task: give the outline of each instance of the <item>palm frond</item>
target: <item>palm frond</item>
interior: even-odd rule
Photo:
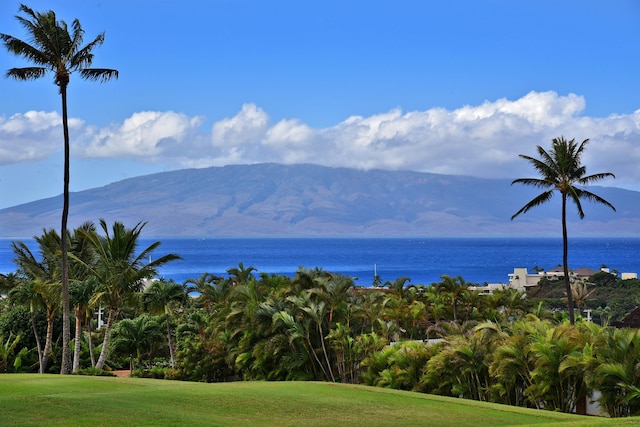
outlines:
[[[512,181],[511,185],[518,183],[533,186],[539,188],[551,188],[555,187],[555,182],[550,181],[545,179],[533,178],[520,178]]]
[[[77,53],[81,46],[83,41],[84,31],[78,19],[75,19],[72,24],[73,31],[73,35],[70,40],[69,49],[66,56],[71,60]]]
[[[41,67],[29,67],[25,68],[13,68],[8,70],[5,77],[12,78],[18,80],[34,80],[42,77],[46,74],[47,70]]]
[[[542,149],[543,153],[544,153],[543,160],[537,159],[530,156],[524,155],[518,155],[522,158],[530,162],[536,171],[538,171],[541,176],[547,180],[552,181],[557,181],[557,168],[554,161],[549,156],[547,152]]]
[[[582,185],[586,185],[592,183],[608,178],[615,178],[615,174],[607,172],[606,173],[602,173],[594,174],[587,176],[581,177],[578,183]]]
[[[582,206],[579,193],[580,189],[577,188],[570,185],[565,189],[567,197],[573,201],[576,206],[578,214],[581,220],[582,219],[583,219],[585,215]]]
[[[578,198],[583,198],[595,203],[598,203],[606,206],[610,208],[614,211],[617,209],[609,202],[600,196],[593,193],[587,190],[583,189],[576,189],[575,193]]]
[[[102,83],[106,82],[112,79],[117,79],[119,75],[118,70],[112,69],[101,69],[93,68],[91,69],[84,69],[80,70],[81,77],[84,79],[94,81],[98,81]]]
[[[20,57],[22,57],[38,65],[43,65],[47,66],[51,63],[50,57],[47,53],[40,50],[36,47],[20,39],[4,34],[0,34],[0,38],[3,42],[8,51]]]
[[[511,217],[512,220],[521,214],[525,213],[532,208],[543,204],[549,200],[553,197],[553,190],[549,190],[544,192],[537,196],[529,202],[518,211]]]
[[[94,56],[92,51],[95,47],[100,45],[104,43],[104,32],[97,36],[94,40],[79,50],[75,49],[72,56],[71,56],[69,61],[74,69],[83,69],[91,66]]]

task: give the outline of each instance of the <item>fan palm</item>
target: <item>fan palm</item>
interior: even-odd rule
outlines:
[[[62,217],[61,221],[62,273],[63,331],[63,347],[61,373],[71,373],[70,328],[70,309],[68,287],[67,254],[67,222],[69,207],[69,154],[70,150],[67,105],[67,89],[72,72],[79,72],[83,79],[104,82],[118,77],[118,70],[91,67],[94,57],[92,50],[104,42],[104,33],[99,34],[95,39],[82,47],[84,31],[78,19],[74,19],[70,33],[66,22],[58,20],[54,11],[36,12],[22,3],[19,10],[26,16],[15,16],[28,33],[31,43],[22,40],[7,34],[0,33],[0,37],[8,51],[31,62],[36,65],[29,67],[9,69],[5,76],[19,80],[32,80],[40,78],[51,72],[54,74],[54,83],[58,86],[62,102],[62,115],[64,142],[64,184]]]
[[[543,204],[551,199],[555,190],[561,194],[561,215],[563,239],[563,258],[564,280],[567,297],[570,323],[574,325],[574,306],[568,268],[568,241],[566,217],[567,200],[571,200],[575,203],[580,219],[584,218],[581,198],[610,207],[615,212],[615,207],[605,199],[581,187],[601,180],[608,177],[616,177],[609,172],[586,175],[586,166],[581,163],[581,157],[589,140],[587,139],[578,145],[574,139],[568,141],[563,137],[552,139],[552,145],[550,153],[540,146],[536,146],[541,159],[520,154],[520,157],[530,162],[539,174],[541,178],[521,178],[514,180],[511,184],[520,183],[545,190],[526,204],[511,217],[511,220],[533,208]]]

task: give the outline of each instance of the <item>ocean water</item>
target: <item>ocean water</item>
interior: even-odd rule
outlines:
[[[412,284],[429,284],[439,282],[442,275],[459,276],[472,283],[505,283],[515,267],[527,267],[532,273],[534,265],[548,270],[562,263],[562,238],[305,238],[159,238],[141,240],[141,248],[159,240],[161,244],[154,254],[176,253],[184,259],[167,264],[159,272],[160,276],[182,283],[189,278],[198,278],[204,271],[226,277],[227,269],[237,267],[239,263],[256,268],[258,272],[272,273],[293,276],[300,266],[311,268],[319,267],[327,271],[355,277],[357,285],[371,286],[375,271],[383,281],[393,281],[406,275]],[[569,266],[573,269],[586,267],[596,270],[606,264],[612,271],[640,273],[640,238],[576,238],[569,241]],[[16,270],[10,245],[11,240],[0,238],[0,272],[7,273]],[[33,249],[37,248],[32,240],[24,240]]]

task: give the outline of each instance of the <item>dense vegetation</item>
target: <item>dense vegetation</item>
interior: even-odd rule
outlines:
[[[208,382],[247,380],[310,380],[357,383],[566,412],[582,411],[586,401],[598,389],[600,406],[611,416],[629,416],[640,412],[640,331],[602,326],[619,308],[602,309],[596,323],[579,320],[570,326],[557,282],[544,281],[527,296],[511,288],[486,294],[471,290],[463,278],[446,276],[430,286],[410,285],[405,277],[370,288],[355,287],[352,278],[315,268],[300,268],[293,278],[261,272],[241,264],[228,270],[227,278],[205,273],[182,284],[161,280],[148,281],[156,274],[155,267],[178,257],[172,253],[149,260],[149,255],[160,246],[159,242],[139,251],[137,245],[144,223],[130,229],[116,222],[110,229],[103,221],[99,231],[91,224],[85,224],[69,235],[71,299],[75,312],[74,371],[98,374],[110,369],[130,369],[137,376]],[[18,270],[0,281],[8,297],[0,301],[0,369],[4,372],[60,372],[60,239],[53,229],[36,238],[40,252],[35,256],[21,241],[13,244]],[[605,299],[635,301],[638,280],[620,280],[613,274],[599,273],[589,282],[574,282],[574,299],[579,307],[594,307]],[[97,330],[94,312],[101,309],[106,324]]]
[[[633,310],[640,305],[640,279],[631,279],[621,280],[616,274],[600,271],[590,278],[582,280],[575,280],[572,286],[572,294],[576,305],[576,309],[585,314],[585,310],[591,310],[591,315],[595,321],[603,326],[620,321]],[[559,281],[546,278],[541,280],[537,286],[528,290],[527,295],[534,301],[543,301],[546,306],[551,309],[557,309],[567,306],[564,302],[566,292]]]

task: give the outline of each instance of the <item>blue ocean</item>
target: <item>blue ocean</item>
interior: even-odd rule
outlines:
[[[140,240],[145,247],[156,241],[162,242],[154,254],[176,253],[184,259],[169,263],[159,271],[160,276],[181,283],[190,278],[197,278],[205,272],[227,277],[226,271],[242,262],[245,267],[251,266],[262,272],[293,276],[299,267],[312,268],[319,267],[327,271],[344,274],[356,278],[357,285],[370,286],[376,272],[383,281],[392,281],[404,276],[409,277],[412,284],[429,284],[439,282],[442,275],[462,276],[467,283],[505,283],[515,267],[527,267],[532,273],[535,266],[548,270],[562,263],[562,238],[299,238],[160,238]],[[586,267],[597,270],[605,264],[611,271],[640,273],[640,238],[580,238],[570,239],[569,264],[572,269]],[[7,273],[16,270],[9,239],[0,239],[0,272]],[[37,250],[34,240],[23,240],[33,250]]]

